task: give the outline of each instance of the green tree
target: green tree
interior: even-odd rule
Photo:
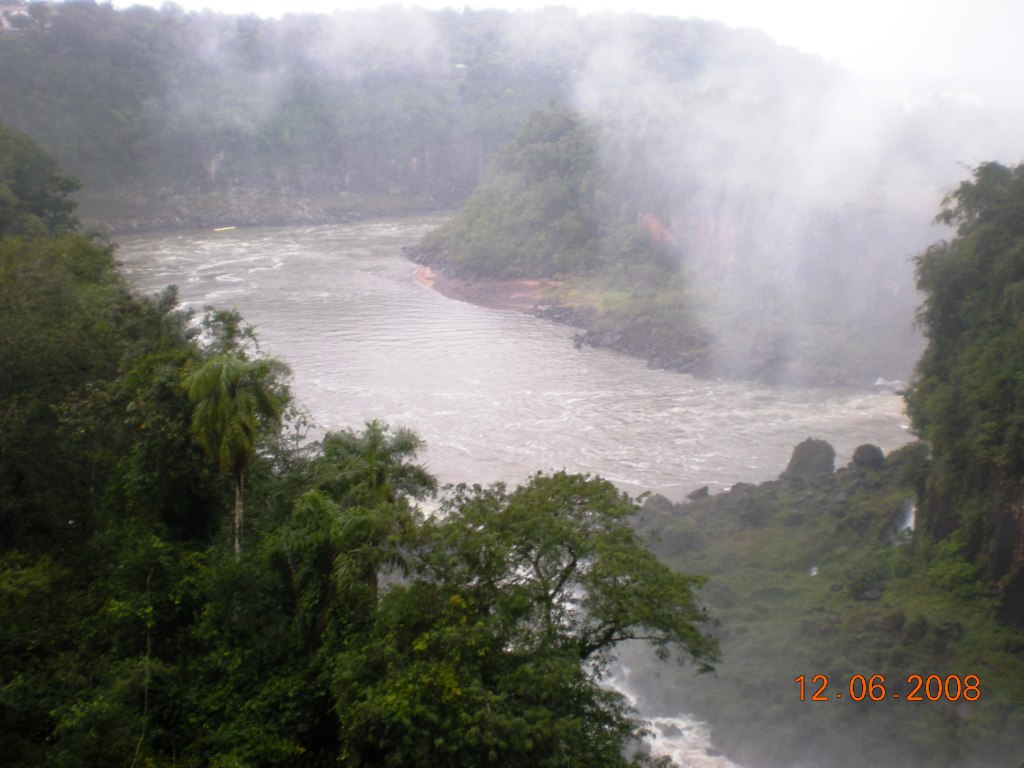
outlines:
[[[76,222],[71,214],[75,206],[67,197],[80,187],[76,179],[58,174],[57,160],[27,137],[0,124],[0,235],[32,233],[56,234],[73,228]]]
[[[240,555],[242,546],[244,475],[256,453],[260,436],[279,429],[283,411],[290,397],[282,382],[289,370],[283,362],[269,358],[247,359],[239,353],[225,353],[213,357],[184,375],[183,383],[195,408],[192,420],[192,431],[199,444],[216,463],[220,471],[231,478],[234,489],[233,528],[234,549],[236,556]]]
[[[414,527],[414,520],[410,499],[422,500],[437,491],[437,480],[421,465],[413,461],[424,445],[422,439],[410,428],[392,428],[378,420],[370,420],[361,433],[350,430],[327,434],[322,442],[322,454],[313,464],[315,482],[322,491],[342,506],[350,567],[357,568],[375,600],[382,568],[400,566],[400,544]]]
[[[635,639],[652,643],[661,656],[692,662],[707,670],[716,657],[716,644],[699,630],[706,618],[693,593],[702,580],[673,572],[655,559],[629,527],[637,506],[609,482],[596,478],[561,473],[536,476],[509,494],[502,485],[452,489],[437,517],[424,522],[411,553],[409,576],[382,594],[374,626],[335,658],[334,688],[341,727],[341,755],[351,765],[468,766],[541,766],[630,765],[644,760],[627,749],[644,731],[621,696],[599,685],[619,643]]]
[[[469,199],[461,212],[447,224],[424,239],[427,250],[446,251],[455,268],[468,273],[505,277],[514,277],[591,272],[600,265],[602,250],[601,240],[609,212],[601,206],[607,195],[609,182],[599,166],[595,131],[570,109],[552,105],[531,114],[517,137],[499,153],[493,171]]]
[[[539,473],[509,495],[501,484],[488,489],[457,487],[443,505],[442,516],[426,525],[431,537],[421,561],[423,572],[474,597],[478,604],[497,607],[517,633],[516,647],[541,652],[572,653],[581,661],[605,663],[618,643],[638,639],[653,644],[663,658],[675,649],[707,670],[715,657],[715,644],[699,631],[705,619],[693,592],[705,580],[676,573],[658,562],[629,525],[637,510],[636,504],[607,480],[561,472],[548,476]]]
[[[410,428],[392,428],[377,419],[367,422],[362,433],[350,430],[328,433],[322,442],[321,457],[313,464],[317,483],[334,497],[362,505],[393,503],[399,498],[408,497],[421,500],[438,489],[436,481],[423,466],[412,462],[424,445],[423,440]]]
[[[406,499],[430,492],[436,481],[413,461],[422,441],[410,430],[394,429],[374,420],[361,432],[347,430],[326,435],[315,458],[294,470],[308,490],[292,498],[291,515],[278,527],[270,529],[244,560],[233,560],[224,555],[202,574],[204,608],[194,634],[204,651],[183,686],[191,704],[190,723],[202,723],[203,736],[195,752],[203,760],[240,760],[253,765],[334,765],[338,752],[339,716],[329,688],[336,655],[347,650],[373,625],[377,612],[379,571],[403,560],[398,554],[415,539],[417,517]],[[265,484],[251,483],[253,491],[265,490]],[[278,485],[288,485],[288,478],[278,477]]]
[[[414,460],[424,441],[410,428],[391,428],[379,420],[368,421],[362,433],[349,430],[327,434],[321,444],[320,455],[312,462],[311,473],[315,489],[304,493],[296,503],[291,518],[279,534],[296,600],[297,620],[305,629],[307,646],[318,646],[332,623],[368,621],[376,606],[381,570],[403,567],[402,549],[415,530],[416,516],[408,500],[425,498],[437,489],[436,479]],[[338,608],[345,609],[343,618],[337,618]]]

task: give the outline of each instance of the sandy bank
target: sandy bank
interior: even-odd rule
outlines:
[[[421,283],[434,289],[446,297],[486,307],[527,313],[545,301],[548,291],[561,283],[553,280],[523,279],[505,280],[481,278],[473,279],[459,278],[444,274],[427,266],[422,266],[417,273],[417,278]]]

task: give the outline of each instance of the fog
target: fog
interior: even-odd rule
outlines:
[[[835,349],[836,332],[846,347],[869,345],[874,337],[886,338],[875,370],[880,378],[907,377],[920,345],[912,339],[913,272],[909,257],[940,235],[929,225],[944,192],[963,174],[956,140],[961,129],[944,127],[953,137],[932,133],[916,136],[913,115],[896,100],[880,96],[846,70],[791,49],[781,49],[762,32],[730,30],[721,24],[694,20],[660,30],[645,16],[589,16],[581,43],[577,29],[559,36],[557,19],[549,14],[516,17],[509,38],[522,57],[537,56],[540,46],[588,51],[572,82],[572,103],[601,129],[603,161],[610,174],[655,203],[641,214],[656,216],[678,246],[680,267],[703,302],[703,323],[716,337],[723,370],[733,370],[745,358],[782,355],[795,380],[837,376],[852,362],[840,356],[823,364],[837,372],[806,370]],[[804,326],[815,321],[827,329],[807,336]]]
[[[920,346],[911,329],[916,297],[911,256],[948,233],[930,223],[943,197],[975,165],[990,158],[1016,164],[1024,147],[1010,129],[1019,113],[1007,98],[1000,106],[956,92],[918,94],[915,101],[817,57],[777,46],[767,35],[750,29],[737,33],[718,24],[692,20],[669,41],[660,41],[645,17],[589,17],[595,43],[574,81],[574,103],[592,120],[604,127],[606,165],[622,173],[624,155],[642,158],[642,170],[670,202],[659,212],[679,245],[681,264],[705,302],[704,322],[719,338],[722,355],[749,357],[752,345],[771,345],[798,367],[829,353],[838,332],[848,347],[877,344],[879,376],[907,377]],[[551,24],[525,29],[538,18],[521,17],[513,39],[526,41],[524,55],[540,41],[565,46],[575,42],[552,39]],[[823,339],[806,335],[804,325],[824,323]],[[665,67],[668,55],[686,64]],[[782,324],[765,329],[765,317]],[[829,365],[844,366],[851,361],[838,358]]]
[[[1010,51],[1005,30],[1017,16],[1006,6],[978,14],[940,7],[919,15],[880,4],[824,10],[804,5],[721,5],[716,13],[730,22],[677,16],[712,12],[696,1],[663,18],[565,7],[533,11],[428,10],[398,6],[312,16],[300,5],[255,11],[281,13],[278,20],[188,13],[169,5],[162,14],[177,19],[184,43],[143,102],[160,142],[110,141],[107,158],[96,155],[93,139],[47,117],[33,128],[67,150],[62,160],[92,188],[115,167],[143,166],[144,183],[204,191],[269,189],[295,196],[340,195],[325,206],[342,209],[361,194],[405,198],[410,208],[458,208],[485,174],[489,160],[512,138],[530,113],[552,101],[571,103],[597,129],[603,167],[629,209],[667,233],[719,362],[710,368],[725,375],[753,376],[770,367],[772,379],[816,384],[908,379],[922,343],[913,333],[915,293],[912,257],[948,232],[931,223],[945,195],[980,162],[1021,160],[1020,55]],[[108,116],[131,112],[114,104]]]

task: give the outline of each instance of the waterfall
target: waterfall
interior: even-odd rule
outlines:
[[[622,694],[630,704],[650,726],[650,733],[645,739],[645,744],[653,757],[669,757],[676,765],[688,768],[743,768],[724,756],[721,751],[713,746],[708,726],[686,714],[651,714],[643,712],[638,693],[631,684],[631,669],[619,662],[605,680],[606,686]]]
[[[904,505],[899,523],[897,529],[897,534],[907,530],[914,531],[916,511],[916,502],[913,500],[909,500]]]

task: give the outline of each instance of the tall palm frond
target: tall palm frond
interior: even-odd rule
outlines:
[[[235,554],[240,554],[242,547],[243,490],[244,475],[255,454],[260,434],[279,429],[283,410],[289,399],[289,394],[282,381],[290,370],[283,362],[268,358],[249,360],[237,354],[222,354],[211,358],[185,374],[183,384],[194,406],[191,429],[199,445],[216,463],[221,472],[231,477],[235,489],[234,530]]]

